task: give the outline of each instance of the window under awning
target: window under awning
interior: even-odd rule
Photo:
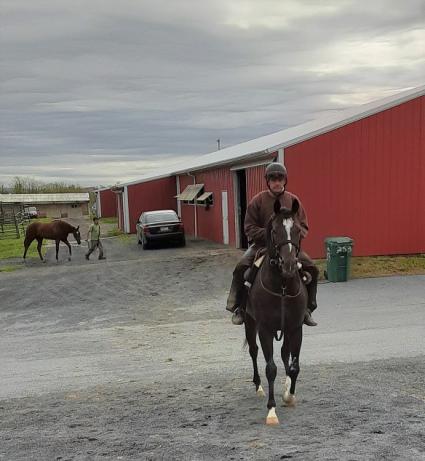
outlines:
[[[195,199],[203,188],[205,184],[191,184],[193,185],[189,185],[184,189],[185,190],[175,197],[177,198],[177,199],[181,201],[191,201]]]
[[[196,199],[198,200],[196,201],[205,201],[211,197],[212,197],[213,192],[206,192],[204,193]]]

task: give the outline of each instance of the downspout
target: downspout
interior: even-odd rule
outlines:
[[[278,148],[278,162],[284,165],[285,163],[284,152],[284,148],[280,148],[279,150]]]
[[[194,237],[197,238],[197,233],[198,235],[197,228],[197,207],[196,202],[197,204],[196,197],[195,196],[194,203]],[[196,178],[194,174],[187,173],[187,175],[193,178],[193,185],[196,185]]]
[[[177,195],[179,195],[181,191],[180,188],[180,178],[178,174],[176,177],[176,189]],[[180,218],[182,218],[181,205],[181,203],[179,199],[177,197],[177,213]]]

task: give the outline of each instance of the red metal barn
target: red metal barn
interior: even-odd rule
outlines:
[[[177,211],[176,192],[176,179],[173,175],[172,177],[161,178],[143,182],[129,184],[125,186],[124,199],[127,203],[127,208],[124,202],[124,228],[127,232],[136,233],[136,224],[142,212],[161,209],[172,209]]]
[[[101,189],[96,191],[97,201],[96,200],[97,212],[99,217],[113,217],[117,216],[117,206],[116,197],[114,193],[113,193],[111,189]]]
[[[178,181],[180,185],[180,191],[183,191],[187,186],[195,184],[203,184],[203,193],[210,192],[210,201],[204,204],[192,203],[181,201],[180,207],[182,220],[185,226],[185,231],[188,235],[192,235],[213,241],[235,245],[235,227],[230,224],[235,222],[233,202],[234,196],[232,172],[227,168],[216,168],[206,171],[194,172],[193,176],[183,175],[178,175]]]
[[[364,105],[337,112],[324,119],[316,120],[198,157],[179,165],[144,177],[137,183],[130,183],[124,186],[122,203],[123,227],[127,232],[135,230],[135,223],[141,211],[151,209],[176,208],[183,220],[187,234],[238,247],[245,247],[247,243],[243,231],[243,220],[247,205],[253,196],[265,188],[264,173],[266,164],[277,159],[284,162],[288,169],[289,177],[287,189],[299,196],[308,214],[310,231],[303,248],[314,257],[324,257],[324,238],[331,236],[348,236],[354,238],[354,255],[404,254],[425,252],[425,146],[425,85]]]
[[[354,240],[354,256],[425,253],[425,95],[286,148],[284,156],[289,175],[288,189],[293,190],[300,196],[307,211],[311,230],[304,247],[313,257],[320,257],[324,255],[323,240],[329,236],[351,236]]]

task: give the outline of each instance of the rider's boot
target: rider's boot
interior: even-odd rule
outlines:
[[[240,285],[238,274],[237,274],[236,278],[234,274],[229,294],[227,301],[226,309],[232,313],[232,323],[236,325],[240,325],[244,323],[244,310],[242,304],[244,297],[244,287]]]
[[[233,313],[231,321],[232,321],[232,324],[237,325],[242,325],[244,322],[244,312],[242,308],[240,307],[236,307],[235,311]]]
[[[317,278],[313,277],[311,281],[307,286],[308,300],[308,304],[304,319],[304,323],[308,326],[318,326],[317,322],[312,318],[312,313],[317,307],[316,295],[317,293]]]
[[[304,324],[306,324],[308,326],[317,326],[318,324],[312,317],[312,311],[315,308],[311,309],[312,305],[311,307],[307,309],[305,315],[304,320]],[[317,308],[317,305],[316,306]]]

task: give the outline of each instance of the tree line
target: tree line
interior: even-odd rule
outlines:
[[[84,192],[87,190],[79,185],[68,184],[63,182],[56,182],[46,183],[30,178],[16,176],[11,182],[10,186],[0,185],[0,193],[12,193],[16,194],[37,193],[61,193]]]

